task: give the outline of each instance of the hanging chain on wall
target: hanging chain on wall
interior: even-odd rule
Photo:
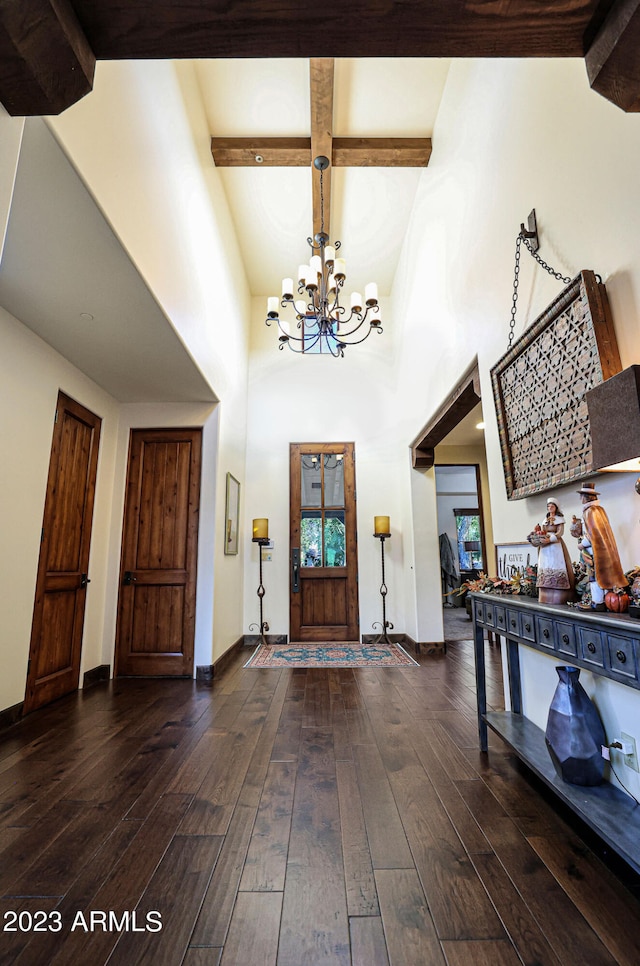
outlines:
[[[512,303],[509,331],[508,348],[511,348],[514,336],[518,294],[521,248],[523,242],[531,255],[548,274],[568,285],[571,281],[571,277],[566,277],[552,268],[538,253],[539,243],[534,208],[528,218],[528,229],[521,223],[521,229],[516,240],[514,276]]]

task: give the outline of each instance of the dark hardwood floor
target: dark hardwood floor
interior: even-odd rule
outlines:
[[[582,838],[495,736],[488,757],[479,754],[476,734],[473,659],[470,642],[451,641],[446,655],[421,656],[420,667],[395,670],[244,670],[244,652],[208,687],[181,680],[118,680],[62,700],[24,719],[0,737],[0,964],[75,966],[152,963],[156,966],[295,966],[329,964],[361,966],[574,966],[637,965],[640,960],[640,908],[635,877],[604,858]],[[499,650],[487,644],[492,707],[503,706]]]

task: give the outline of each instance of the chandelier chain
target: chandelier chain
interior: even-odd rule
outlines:
[[[510,323],[509,330],[508,348],[510,349],[512,345],[514,336],[518,294],[521,248],[523,241],[528,252],[543,269],[549,274],[558,280],[563,282],[567,285],[571,282],[571,278],[563,275],[554,269],[533,249],[529,240],[522,229],[518,235],[516,241],[513,291]]]

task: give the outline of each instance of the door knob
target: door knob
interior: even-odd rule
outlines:
[[[124,585],[130,585],[136,582],[136,578],[132,571],[125,571],[123,581]]]
[[[87,586],[91,581],[87,574],[83,573],[82,575],[81,573],[80,584],[80,588],[86,588]]]

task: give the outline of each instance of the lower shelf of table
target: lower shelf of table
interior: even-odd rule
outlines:
[[[523,762],[558,795],[561,800],[568,806],[632,867],[640,874],[640,807],[632,798],[610,783],[606,782],[599,786],[585,787],[564,782],[557,774],[546,746],[544,732],[529,720],[520,715],[510,712],[489,712],[483,716],[487,725],[506,742]]]

